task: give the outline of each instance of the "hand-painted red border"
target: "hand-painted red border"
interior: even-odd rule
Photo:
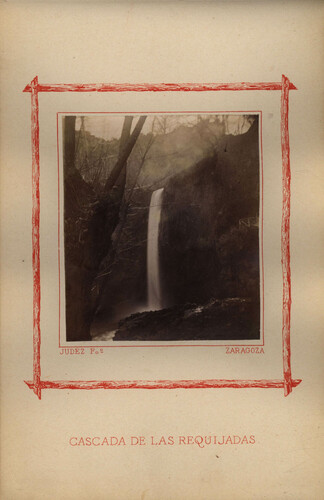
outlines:
[[[102,389],[136,389],[219,388],[283,388],[286,397],[302,380],[292,380],[291,369],[290,327],[291,319],[291,281],[290,258],[290,200],[291,196],[290,187],[291,176],[288,120],[289,104],[289,90],[297,89],[284,74],[281,82],[205,84],[172,84],[168,83],[160,84],[39,84],[37,75],[23,91],[31,93],[31,128],[32,150],[32,242],[33,264],[33,381],[25,381],[28,387],[41,399],[41,389],[81,389],[85,390]],[[41,381],[40,347],[41,343],[40,314],[41,300],[40,277],[40,189],[39,185],[40,171],[39,146],[39,115],[38,92],[170,92],[245,91],[252,90],[275,91],[281,91],[281,133],[283,204],[282,211],[281,243],[283,282],[283,317],[282,338],[283,360],[283,380],[196,380],[116,381]]]

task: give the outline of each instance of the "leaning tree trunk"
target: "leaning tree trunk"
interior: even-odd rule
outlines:
[[[120,140],[118,160],[120,160],[124,152],[130,138],[131,132],[131,128],[133,120],[133,116],[125,116],[124,121],[123,127]],[[123,196],[126,184],[127,158],[122,169],[116,181],[115,186],[115,200],[121,203]]]
[[[65,176],[72,174],[75,169],[75,128],[76,116],[65,116],[63,123],[64,147],[63,151],[64,169]]]
[[[138,121],[122,152],[122,153],[119,157],[117,162],[114,167],[105,185],[104,193],[107,195],[115,184],[119,176],[122,171],[126,166],[127,160],[130,155],[137,140],[140,134],[146,119],[146,116],[141,116]]]

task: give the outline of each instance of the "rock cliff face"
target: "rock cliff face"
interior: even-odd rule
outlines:
[[[259,171],[258,126],[255,122],[248,133],[237,136],[225,136],[217,154],[211,158],[201,161],[190,169],[171,179],[164,189],[163,205],[160,238],[161,260],[165,306],[173,305],[189,302],[203,303],[212,297],[216,298],[237,297],[253,297],[258,303],[259,285],[259,235],[257,222],[259,209]]]
[[[113,244],[111,250],[102,261],[96,281],[100,294],[97,300],[97,307],[91,329],[93,337],[107,331],[116,329],[118,321],[122,318],[129,315],[138,310],[144,309],[147,301],[147,291],[146,268],[147,258],[146,253],[148,216],[151,192],[143,189],[138,189],[133,194],[131,202],[126,203],[124,199],[122,207],[123,219],[113,235]]]
[[[111,197],[101,204],[97,200],[93,190],[82,178],[79,172],[75,171],[65,178],[64,223],[65,235],[65,267],[66,333],[67,341],[91,341],[90,328],[93,315],[93,302],[91,294],[91,289],[98,270],[99,264],[110,245],[110,237],[117,220],[119,207]]]

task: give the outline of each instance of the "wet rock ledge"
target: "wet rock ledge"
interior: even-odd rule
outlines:
[[[171,308],[134,314],[120,321],[118,328],[113,341],[151,341],[226,340],[249,339],[258,339],[260,334],[259,325],[259,312],[253,300],[242,298],[230,298],[226,299],[213,299],[204,304],[189,304],[179,305]]]

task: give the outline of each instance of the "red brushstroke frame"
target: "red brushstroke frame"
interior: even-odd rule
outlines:
[[[291,281],[290,258],[290,201],[291,195],[290,188],[291,176],[288,120],[289,106],[289,91],[297,89],[283,74],[281,82],[202,84],[173,84],[169,83],[159,84],[39,84],[37,75],[23,91],[31,93],[31,128],[32,150],[32,228],[33,282],[33,381],[24,381],[31,390],[41,399],[41,390],[46,389],[80,389],[84,390],[103,389],[173,389],[182,388],[186,389],[203,388],[283,388],[286,397],[302,380],[292,380],[291,366],[290,326],[291,322]],[[41,345],[40,312],[41,308],[40,267],[40,188],[39,184],[40,172],[39,143],[39,113],[38,92],[45,92],[189,92],[224,91],[257,91],[281,91],[281,138],[282,160],[282,184],[283,194],[281,240],[281,255],[283,282],[282,343],[283,365],[283,380],[222,380],[164,380],[146,381],[142,380],[132,381],[41,381],[40,349]]]

